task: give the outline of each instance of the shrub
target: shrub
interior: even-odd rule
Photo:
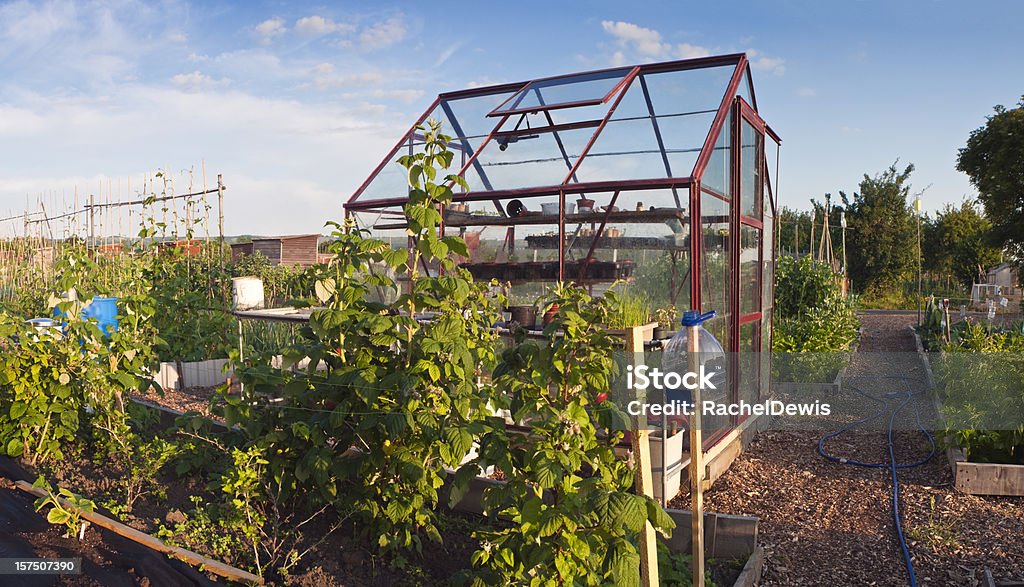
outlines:
[[[149,321],[155,307],[144,282],[129,280],[119,301],[120,328],[106,336],[93,321],[81,319],[78,302],[62,302],[59,306],[66,322],[63,328],[38,331],[20,318],[0,312],[0,447],[12,456],[24,456],[35,462],[41,459],[62,457],[64,448],[82,434],[95,436],[110,453],[119,450],[129,430],[125,394],[149,390],[153,382],[149,377],[155,358],[152,348],[153,331]],[[75,286],[85,299],[91,298],[94,286],[90,278],[95,272],[95,266],[83,249],[69,249],[57,267],[57,285],[62,291]]]
[[[798,260],[791,257],[783,257],[778,260],[776,270],[775,306],[773,342],[775,378],[780,380],[817,382],[830,381],[849,359],[844,354],[856,342],[859,324],[852,299],[843,296],[835,274],[825,265],[814,263],[808,256]]]
[[[938,389],[943,401],[942,409],[946,427],[945,432],[960,449],[973,461],[984,462],[1024,463],[1024,347],[1024,337],[1019,329],[1001,330],[979,324],[961,323],[953,331],[953,341],[942,345],[942,353],[932,355]]]
[[[635,543],[647,522],[666,532],[675,524],[654,500],[632,493],[636,470],[615,455],[614,448],[622,436],[623,415],[607,397],[611,379],[615,374],[614,341],[602,328],[612,310],[607,299],[591,299],[585,291],[575,286],[555,287],[545,306],[559,305],[556,319],[545,328],[543,344],[519,332],[513,345],[504,351],[492,378],[499,393],[495,398],[498,406],[509,411],[515,421],[529,423],[529,433],[508,432],[503,424],[491,428],[480,441],[479,456],[458,471],[451,499],[456,502],[468,480],[482,468],[497,466],[507,477],[507,484],[486,489],[483,503],[489,517],[510,517],[515,526],[478,534],[483,547],[473,555],[473,563],[486,568],[478,580],[486,584],[605,584],[628,585],[638,583],[639,555]]]

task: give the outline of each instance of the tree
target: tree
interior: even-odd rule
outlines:
[[[936,258],[941,266],[945,267],[963,286],[969,287],[990,267],[999,263],[1001,258],[1001,248],[991,245],[991,222],[977,210],[973,201],[965,200],[959,208],[948,204],[937,216],[934,222],[934,238],[933,245]]]
[[[1020,251],[1024,248],[1024,96],[1015,109],[1007,109],[1000,105],[994,108],[995,114],[988,117],[985,125],[972,131],[965,147],[959,150],[957,169],[967,174],[979,193],[979,199],[992,223],[993,235],[998,243]]]
[[[872,178],[865,174],[859,186],[860,192],[854,194],[852,202],[845,194],[841,194],[846,210],[849,230],[847,234],[847,254],[849,265],[849,274],[856,289],[863,293],[877,294],[895,286],[914,271],[917,264],[917,229],[914,215],[907,201],[910,186],[908,180],[914,168],[912,164],[899,173],[895,162],[888,169]]]

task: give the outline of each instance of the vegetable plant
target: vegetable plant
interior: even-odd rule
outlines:
[[[616,456],[615,447],[623,437],[624,415],[608,397],[610,382],[616,371],[614,339],[602,328],[612,310],[611,299],[593,299],[580,287],[561,285],[553,290],[545,306],[558,305],[558,317],[545,328],[543,342],[526,338],[520,330],[513,345],[504,351],[493,375],[496,405],[510,412],[514,421],[528,423],[530,432],[511,432],[502,424],[490,427],[480,440],[479,456],[458,469],[450,499],[455,502],[480,468],[498,467],[508,479],[506,484],[487,488],[482,501],[489,518],[506,517],[514,523],[511,527],[477,533],[483,545],[473,556],[474,564],[484,568],[477,580],[483,584],[529,584],[630,585],[639,583],[638,535],[648,522],[666,534],[675,525],[656,501],[632,492],[636,471],[628,462]]]
[[[47,514],[47,521],[54,525],[63,525],[67,527],[67,536],[77,535],[81,540],[88,522],[81,520],[81,512],[94,512],[94,503],[90,500],[61,487],[55,495],[52,486],[41,476],[34,482],[33,487],[45,491],[48,495],[38,498],[34,503],[35,510],[39,511],[48,505],[52,507]]]

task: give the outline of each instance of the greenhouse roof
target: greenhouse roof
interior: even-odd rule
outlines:
[[[402,205],[407,199],[407,176],[396,159],[421,149],[424,137],[415,127],[429,120],[441,121],[443,133],[453,136],[450,148],[456,153],[455,164],[470,186],[469,193],[456,195],[457,200],[492,200],[552,195],[556,193],[680,187],[699,180],[714,150],[737,95],[756,116],[757,107],[748,62],[744,53],[593,71],[440,94],[345,205],[348,210],[364,210]]]

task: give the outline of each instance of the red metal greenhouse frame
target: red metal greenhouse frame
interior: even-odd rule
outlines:
[[[613,194],[579,276],[582,280],[620,193],[642,190],[666,190],[672,193],[677,211],[688,214],[689,234],[689,250],[689,302],[693,309],[705,310],[714,301],[728,302],[717,310],[729,313],[726,352],[770,348],[771,276],[774,266],[774,241],[775,191],[770,183],[768,170],[767,139],[780,146],[780,138],[759,115],[748,58],[743,53],[606,69],[445,93],[438,96],[345,204],[346,214],[366,212],[385,213],[406,203],[408,196],[399,191],[384,194],[368,193],[371,186],[403,148],[411,149],[418,129],[433,113],[443,113],[451,124],[452,144],[464,154],[458,175],[478,174],[482,189],[456,194],[453,203],[493,202],[502,226],[515,226],[502,203],[509,200],[557,196],[559,213],[549,223],[558,225],[558,280],[574,279],[566,270],[566,197],[570,194]],[[672,116],[713,115],[691,170],[682,176],[672,172],[665,137],[659,125],[664,115],[655,113],[648,85],[650,76],[676,72],[684,73],[733,67],[717,103],[706,108]],[[638,177],[581,181],[578,174],[630,89],[638,88],[645,99],[647,112],[635,119],[649,119],[665,171],[664,177]],[[482,169],[481,156],[495,148],[503,152],[512,143],[534,137],[539,133],[552,133],[567,171],[559,182],[494,187]],[[728,291],[712,300],[705,299],[704,243],[702,201],[706,198],[712,198],[728,208]],[[742,233],[757,241],[756,304],[740,294]],[[469,121],[485,129],[477,134],[464,132],[460,125],[468,120],[454,115],[451,105],[459,100],[493,96],[499,104]],[[573,162],[558,133],[593,130]],[[716,187],[705,176],[717,152],[725,151],[728,181]],[[601,117],[556,123],[551,111],[568,112],[607,107]],[[749,349],[741,348],[741,328],[762,324]],[[546,103],[542,89],[557,98],[558,92],[582,92],[584,87],[591,93]],[[748,163],[741,166],[741,157],[751,145],[754,149],[753,170]],[[546,118],[547,126],[530,127],[527,115]],[[753,209],[744,209],[749,197],[753,199]],[[481,141],[474,150],[470,138]],[[523,104],[535,96],[536,104]]]

